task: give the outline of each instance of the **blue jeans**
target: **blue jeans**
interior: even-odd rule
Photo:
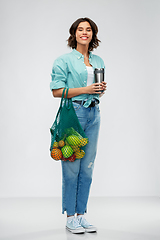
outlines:
[[[97,106],[90,108],[86,108],[81,104],[73,102],[73,105],[79,120],[83,129],[84,129],[85,133],[89,140],[89,142],[86,146],[85,155],[82,159],[78,159],[74,162],[65,161],[61,161],[62,165],[62,213],[67,212],[67,215],[73,215],[76,213],[80,214],[84,214],[87,210],[87,205],[92,178],[93,171],[97,148],[97,143],[99,131],[100,123],[100,112],[98,104]]]

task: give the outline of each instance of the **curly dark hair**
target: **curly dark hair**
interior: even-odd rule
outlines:
[[[71,26],[69,30],[70,36],[67,41],[68,41],[68,46],[72,48],[72,49],[76,49],[77,45],[76,36],[75,34],[78,26],[81,22],[85,22],[87,21],[90,25],[92,29],[93,34],[91,42],[90,41],[88,50],[91,51],[93,51],[93,49],[98,47],[99,46],[99,42],[101,42],[97,37],[98,29],[97,25],[90,19],[86,17],[84,18],[80,18],[75,21]]]

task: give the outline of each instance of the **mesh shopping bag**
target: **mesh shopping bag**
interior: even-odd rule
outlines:
[[[56,116],[56,118],[51,128],[50,127],[51,137],[51,145],[50,147],[51,157],[55,160],[71,161],[72,162],[76,160],[76,159],[80,159],[84,157],[85,153],[85,147],[88,143],[88,139],[83,129],[82,128],[75,111],[72,103],[72,99],[70,98],[67,99],[68,92],[68,88],[66,89],[66,87],[63,91],[60,106]],[[64,94],[66,90],[66,97],[64,99]]]

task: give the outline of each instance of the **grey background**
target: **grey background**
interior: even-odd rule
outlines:
[[[60,55],[71,51],[67,46],[68,31],[71,25],[77,18],[87,16],[94,20],[99,28],[99,37],[102,42],[99,48],[93,52],[102,57],[106,66],[106,78],[108,89],[105,95],[101,99],[101,115],[102,119],[98,150],[91,191],[91,196],[160,196],[160,152],[159,148],[160,138],[160,109],[159,105],[160,99],[159,91],[160,87],[159,77],[160,55],[160,33],[159,29],[160,19],[160,0],[101,0],[97,1],[53,0],[0,0],[1,31],[0,50],[1,55],[0,108],[1,115],[0,128],[1,143],[0,162],[0,197],[34,197],[61,196],[61,163],[53,161],[49,155],[50,137],[49,129],[53,123],[59,104],[59,99],[54,99],[49,89],[50,75],[53,62]]]

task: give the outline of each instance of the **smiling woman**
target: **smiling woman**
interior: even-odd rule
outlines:
[[[66,228],[73,233],[96,232],[96,227],[88,223],[84,216],[87,210],[87,205],[91,183],[92,183],[92,175],[94,167],[94,163],[96,155],[98,138],[100,123],[99,96],[103,95],[106,89],[106,82],[99,83],[95,83],[94,74],[94,70],[97,68],[105,68],[103,60],[99,56],[92,54],[93,49],[98,47],[100,41],[97,37],[98,29],[96,24],[90,18],[80,18],[73,23],[69,31],[70,32],[70,36],[68,40],[68,46],[74,50],[70,53],[64,54],[55,60],[52,70],[52,81],[50,85],[54,97],[61,97],[64,88],[69,88],[67,98],[72,98],[74,108],[80,123],[89,141],[85,150],[85,155],[81,158],[73,162],[67,161],[61,161],[62,167],[62,175],[63,179],[62,184],[62,213],[67,212],[67,219]]]

